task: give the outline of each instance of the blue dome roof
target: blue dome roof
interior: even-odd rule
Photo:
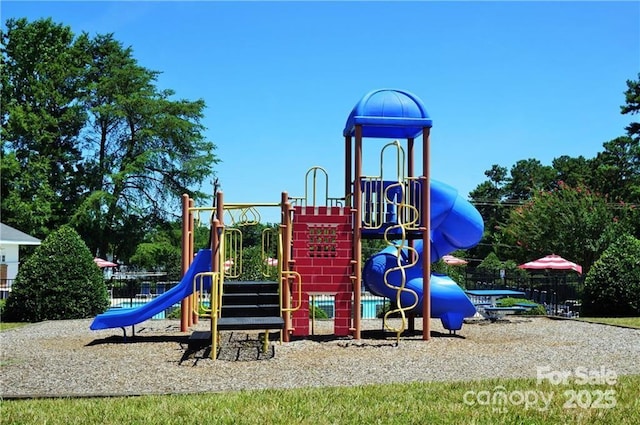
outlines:
[[[420,135],[425,127],[431,128],[432,122],[421,100],[416,96],[406,91],[391,89],[378,89],[367,94],[355,105],[348,118],[343,132],[344,136],[354,135],[356,125],[363,125],[363,137],[386,138],[414,138]]]

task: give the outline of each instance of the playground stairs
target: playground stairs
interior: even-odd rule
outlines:
[[[218,319],[217,331],[280,330],[284,328],[284,321],[280,314],[279,287],[278,282],[258,281],[253,282],[245,281],[225,281],[222,299],[221,315]],[[189,348],[195,348],[211,341],[211,332],[195,331],[189,339]]]

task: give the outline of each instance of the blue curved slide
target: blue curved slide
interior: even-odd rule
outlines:
[[[441,182],[432,181],[430,185],[431,203],[431,263],[436,262],[443,256],[459,249],[467,249],[473,247],[481,240],[484,229],[482,217],[472,204],[458,194],[457,190]],[[365,264],[363,272],[363,281],[367,289],[373,294],[396,300],[397,288],[401,285],[403,270],[406,278],[405,288],[413,290],[419,299],[412,312],[421,313],[423,306],[423,270],[422,266],[423,240],[417,240],[414,247],[419,257],[417,263],[411,267],[407,257],[408,250],[390,246],[371,257]],[[472,317],[476,312],[475,307],[464,292],[452,279],[447,276],[433,273],[430,282],[431,318],[440,318],[445,329],[456,331],[461,329],[465,317]],[[403,292],[400,299],[401,306],[409,306],[416,302],[416,295],[409,292]],[[402,272],[398,266],[404,267]]]
[[[157,314],[179,302],[193,292],[193,278],[199,273],[211,271],[211,250],[207,249],[198,252],[191,265],[181,280],[179,284],[175,286],[163,294],[139,307],[108,310],[108,311],[95,317],[89,329],[95,330],[124,327],[134,325],[149,319]]]

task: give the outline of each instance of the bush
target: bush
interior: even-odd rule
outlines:
[[[68,226],[64,226],[49,235],[35,251],[20,267],[6,304],[6,316],[12,320],[32,322],[47,320],[76,319],[91,317],[105,311],[109,305],[108,295],[102,272],[94,262],[93,257],[86,245],[75,230]]]
[[[310,318],[319,319],[327,319],[330,317],[329,316],[326,311],[325,311],[321,308],[310,303],[309,306],[309,316]]]
[[[516,314],[525,315],[546,315],[546,311],[544,306],[533,302],[531,300],[520,298],[515,298],[507,297],[499,300],[497,304],[502,307],[511,307],[517,304],[535,304],[535,306],[525,311]]]
[[[640,240],[625,234],[607,248],[589,271],[585,279],[584,294],[582,305],[582,315],[596,317],[629,317],[640,316]]]

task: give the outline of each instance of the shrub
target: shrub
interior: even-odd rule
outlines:
[[[583,316],[604,317],[631,317],[640,315],[640,240],[625,234],[607,248],[589,271],[585,279],[582,313]]]
[[[309,306],[309,316],[310,318],[321,319],[327,319],[330,317],[329,316],[326,311],[325,311],[321,308],[310,303]]]
[[[535,304],[535,306],[525,311],[516,314],[525,315],[546,315],[546,311],[544,306],[536,303],[534,303],[530,300],[521,298],[517,298],[507,297],[499,300],[497,304],[502,307],[511,307],[517,304]]]
[[[165,312],[165,318],[168,319],[181,319],[181,308],[179,307],[172,307]]]
[[[20,267],[6,305],[6,315],[13,320],[32,322],[36,321],[85,318],[94,316],[105,311],[109,304],[108,295],[102,272],[94,262],[93,257],[86,245],[75,230],[68,226],[64,226],[50,234],[35,251]]]

